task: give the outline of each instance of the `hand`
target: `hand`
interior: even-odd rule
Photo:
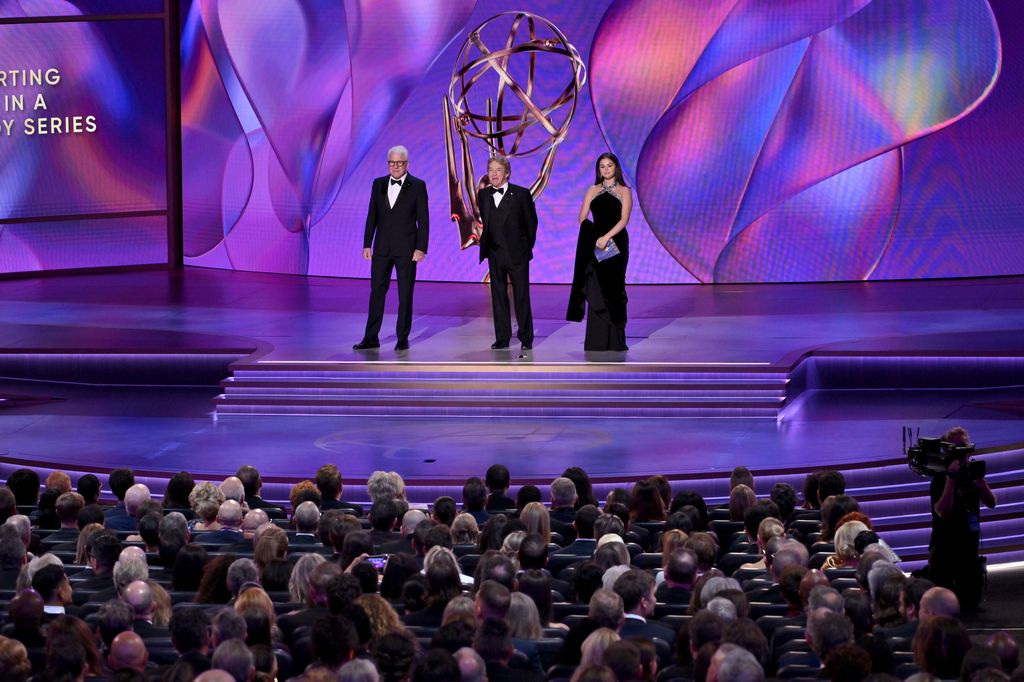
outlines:
[[[958,476],[961,466],[961,460],[956,459],[949,465],[947,469],[947,473],[950,477],[955,478]]]
[[[600,250],[605,250],[610,239],[609,237],[605,236],[599,238],[596,243],[596,247]]]
[[[355,566],[356,565],[361,562],[366,561],[369,555],[367,553],[363,553],[358,556],[352,560],[352,561],[345,569],[345,573],[350,573]]]
[[[422,261],[424,259],[426,254],[420,250],[415,250],[412,257],[412,261],[417,263]]]
[[[372,258],[372,252],[370,248],[364,248],[363,251],[363,256],[364,260],[370,261]]]

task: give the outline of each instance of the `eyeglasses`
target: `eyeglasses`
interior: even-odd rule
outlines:
[[[393,161],[389,160],[387,165],[394,167],[401,167],[407,164],[408,162],[407,160],[397,161]]]

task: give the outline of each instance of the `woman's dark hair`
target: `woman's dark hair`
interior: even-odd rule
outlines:
[[[570,582],[571,589],[575,597],[576,603],[588,604],[595,591],[602,587],[603,570],[592,560],[588,560],[576,567],[572,575]]]
[[[55,530],[60,528],[60,521],[56,513],[56,500],[63,492],[57,488],[47,488],[39,498],[38,503],[39,514],[35,524],[37,528],[42,529]]]
[[[534,602],[538,610],[542,627],[547,627],[552,619],[552,584],[551,579],[543,570],[531,569],[520,574],[518,578],[518,591],[530,597]]]
[[[416,573],[408,578],[402,586],[401,593],[401,598],[406,614],[423,610],[427,606],[428,590],[427,580],[426,576],[421,573]]]
[[[392,554],[388,559],[382,577],[379,590],[381,596],[393,603],[399,602],[402,598],[403,585],[410,577],[418,573],[419,569],[415,557],[409,554]]]
[[[459,568],[452,555],[447,560],[440,557],[431,563],[425,574],[428,587],[428,606],[443,609],[444,605],[461,594],[462,590]]]
[[[287,592],[292,568],[288,560],[283,558],[278,558],[272,560],[265,565],[261,573],[260,579],[262,587],[268,592]]]
[[[83,498],[86,505],[97,503],[101,487],[100,480],[93,474],[85,474],[78,479],[76,490]]]
[[[206,563],[195,599],[195,603],[206,604],[227,604],[233,596],[227,586],[226,580],[229,567],[238,557],[232,553],[216,557]],[[183,553],[185,548],[179,554]]]
[[[198,591],[205,567],[208,560],[208,552],[202,545],[191,543],[184,546],[177,554],[173,566],[172,589],[176,591]]]
[[[532,502],[542,502],[542,496],[538,487],[528,484],[523,486],[518,490],[516,498],[516,508],[520,511],[528,504]]]
[[[820,472],[813,472],[806,475],[804,480],[802,493],[804,499],[803,508],[808,509],[820,509],[820,502],[818,496],[818,481],[820,477]]]
[[[192,475],[188,472],[183,471],[173,475],[168,482],[162,502],[163,508],[180,509],[190,509],[189,495],[195,486],[195,482]]]
[[[509,522],[508,517],[503,514],[495,514],[486,522],[480,533],[478,541],[478,549],[480,554],[492,549],[497,550],[501,550],[504,536],[502,532],[504,528]]]
[[[373,554],[373,543],[369,532],[365,531],[355,531],[346,534],[345,538],[339,558],[339,564],[343,570],[348,567],[355,558],[364,553],[369,554]]]
[[[954,679],[959,676],[962,660],[972,645],[964,626],[951,616],[936,616],[920,624],[912,642],[914,661],[923,671],[942,679]]]
[[[615,165],[615,172],[614,179],[617,184],[624,187],[629,187],[625,181],[623,175],[621,165],[616,155],[610,152],[605,152],[599,156],[595,164],[595,185],[602,185],[603,179],[600,170],[600,165],[602,160],[607,159],[611,160]]]
[[[838,522],[847,514],[855,511],[859,511],[860,507],[856,499],[848,495],[842,494],[832,497],[827,506],[822,511],[822,520],[820,540],[824,542],[832,541],[838,528]]]
[[[699,513],[700,528],[695,524],[695,530],[707,530],[709,522],[709,516],[707,506],[705,500],[698,492],[691,490],[684,490],[675,494],[669,508],[669,513],[674,513],[687,506],[693,506]]]
[[[666,519],[663,499],[657,485],[650,479],[643,479],[634,484],[632,491],[630,503],[630,520],[635,521],[662,521]]]
[[[581,467],[569,467],[562,474],[563,477],[568,478],[575,484],[577,495],[577,500],[574,506],[576,510],[587,504],[598,506],[598,503],[594,495],[591,481],[588,474]]]

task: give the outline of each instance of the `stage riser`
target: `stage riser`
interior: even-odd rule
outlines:
[[[246,415],[283,415],[358,417],[401,417],[420,418],[443,417],[474,418],[501,417],[556,418],[564,417],[675,418],[752,418],[777,419],[778,407],[752,407],[708,405],[673,408],[653,405],[647,408],[639,407],[632,401],[620,405],[580,407],[578,401],[573,405],[555,406],[549,404],[519,407],[474,405],[470,400],[465,404],[447,407],[425,404],[399,405],[392,401],[378,406],[369,405],[366,401],[351,405],[329,405],[311,404],[285,405],[278,401],[263,405],[249,403],[237,405],[219,401],[217,405],[217,416]]]
[[[301,388],[283,387],[261,387],[230,384],[225,387],[225,395],[233,397],[248,396],[268,397],[279,396],[299,398],[324,396],[356,399],[363,398],[377,399],[398,398],[405,400],[426,398],[482,399],[495,398],[526,399],[539,396],[550,399],[620,399],[627,398],[631,400],[708,399],[735,399],[753,398],[764,400],[782,401],[785,397],[780,390],[735,390],[713,389],[653,390],[649,388],[620,390],[613,388],[588,387],[576,388],[561,387],[543,391],[528,387],[524,389],[505,387],[497,389],[453,384],[448,388],[411,386],[398,389],[394,388],[324,387],[313,386]]]

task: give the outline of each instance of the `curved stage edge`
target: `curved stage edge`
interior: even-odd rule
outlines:
[[[986,459],[1001,505],[984,516],[985,548],[994,564],[1024,557],[1024,449],[1024,401],[1020,387],[1024,384],[1024,278],[866,283],[631,287],[627,355],[582,353],[582,325],[563,322],[566,286],[533,286],[537,339],[532,353],[492,352],[489,295],[485,285],[418,283],[411,351],[393,352],[394,337],[382,336],[383,351],[361,355],[350,350],[365,322],[367,282],[190,269],[67,276],[2,281],[0,421],[0,475],[20,466],[102,474],[117,466],[132,466],[159,492],[165,475],[182,468],[214,479],[252,462],[266,474],[268,498],[286,499],[288,488],[325,461],[337,461],[354,492],[375,469],[396,469],[405,476],[413,502],[428,502],[445,493],[460,498],[462,481],[497,460],[509,464],[515,484],[546,484],[566,467],[577,463],[591,471],[599,494],[657,472],[718,502],[726,493],[728,472],[739,463],[754,469],[762,495],[778,480],[800,487],[805,472],[831,465],[847,472],[848,486],[904,558],[913,563],[926,556],[928,517],[927,481],[911,474],[900,454],[899,426],[909,424],[932,436],[957,423],[969,427]],[[385,330],[394,324],[395,300],[389,300]]]

